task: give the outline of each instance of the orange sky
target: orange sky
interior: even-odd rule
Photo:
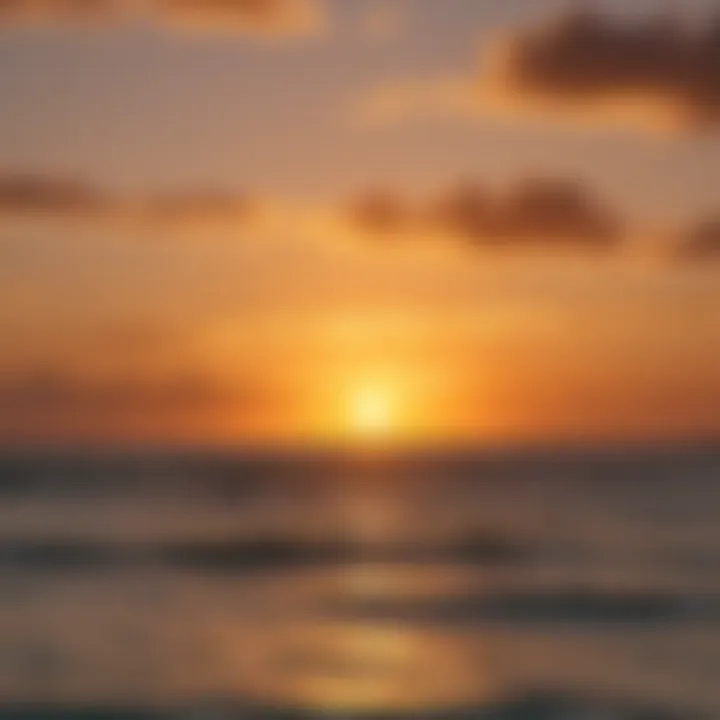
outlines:
[[[0,27],[0,81],[7,110],[0,119],[0,441],[256,443],[397,442],[485,443],[557,440],[704,438],[720,434],[720,221],[720,114],[706,97],[720,97],[720,75],[712,66],[712,1],[684,3],[682,18],[699,20],[693,31],[676,22],[666,60],[684,69],[669,77],[646,58],[629,80],[603,58],[634,62],[621,29],[631,26],[649,50],[666,37],[656,28],[663,3],[649,0],[638,15],[612,0],[588,3],[586,16],[570,16],[551,0],[501,3],[347,0],[261,4],[231,3],[223,16],[196,12],[190,0],[181,16],[147,5],[118,4],[123,12],[93,24],[52,0],[41,15],[25,0],[13,0]]]

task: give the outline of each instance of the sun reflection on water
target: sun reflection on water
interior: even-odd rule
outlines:
[[[311,708],[338,710],[401,710],[450,706],[487,698],[491,693],[490,685],[479,677],[477,659],[469,647],[450,638],[425,631],[377,626],[367,623],[340,623],[327,621],[305,627],[292,638],[286,650],[295,662],[286,664],[278,694],[294,705]]]

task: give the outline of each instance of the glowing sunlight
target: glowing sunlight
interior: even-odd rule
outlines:
[[[396,399],[389,389],[379,384],[368,383],[359,387],[352,392],[348,400],[348,419],[351,429],[355,435],[370,438],[382,438],[392,435],[397,423],[396,406]]]

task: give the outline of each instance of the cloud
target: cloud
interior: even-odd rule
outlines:
[[[574,11],[565,15],[546,28],[518,35],[507,43],[502,61],[495,70],[506,83],[510,94],[554,105],[560,110],[586,109],[598,104],[617,108],[620,113],[625,102],[635,109],[646,107],[651,114],[658,114],[660,118],[695,127],[717,128],[720,124],[720,13],[702,27],[694,28],[671,15],[661,15],[634,23],[613,20],[591,11]]]
[[[593,248],[611,248],[621,239],[622,223],[580,183],[568,180],[528,179],[501,193],[491,191],[478,184],[460,186],[421,203],[409,203],[391,193],[371,193],[357,200],[348,208],[349,218],[358,228],[373,233],[434,233],[451,237],[460,241],[491,247],[507,247],[530,246],[547,247],[560,244]]]
[[[87,215],[105,211],[108,207],[108,201],[100,191],[79,181],[62,178],[56,178],[26,174],[8,174],[0,177],[0,214],[27,213],[63,213]]]
[[[163,410],[167,411],[194,410],[224,398],[223,392],[203,378],[190,376],[156,379],[125,377],[107,379],[95,381],[47,370],[39,370],[5,378],[0,383],[0,402],[3,408],[19,414],[26,413],[84,413],[101,411],[105,413],[128,413]]]
[[[130,221],[151,226],[159,224],[229,222],[248,223],[257,208],[257,202],[242,194],[209,190],[200,190],[139,196],[120,196],[79,180],[35,174],[10,174],[0,175],[0,217],[18,217],[39,216],[97,220]]]
[[[677,257],[682,260],[697,262],[705,260],[720,260],[720,217],[701,222],[684,234],[677,243],[676,252]]]
[[[677,128],[712,131],[720,127],[720,13],[694,25],[667,13],[635,20],[613,18],[588,9],[567,12],[541,27],[511,33],[492,42],[475,73],[461,76],[403,81],[375,89],[362,101],[364,116],[376,120],[392,120],[412,115],[440,114],[478,116],[498,113],[533,119],[544,117],[592,125],[616,123],[641,125],[655,129]]]
[[[139,19],[167,27],[258,34],[283,35],[305,35],[314,33],[322,28],[325,15],[321,0],[0,0],[0,23],[7,25],[68,23],[73,24],[100,24]]]
[[[418,218],[413,208],[395,193],[383,191],[373,191],[355,199],[348,205],[347,214],[351,222],[360,229],[372,232],[394,232],[411,229]]]
[[[117,17],[126,3],[115,0],[0,0],[0,23],[7,25],[57,22],[84,23],[94,23],[107,21]]]
[[[452,242],[491,249],[545,250],[566,248],[578,250],[617,250],[648,233],[642,226],[633,227],[592,189],[574,178],[528,177],[499,190],[479,182],[464,182],[422,198],[409,199],[396,190],[378,190],[362,193],[341,204],[314,203],[292,198],[262,199],[249,194],[228,191],[193,189],[182,191],[122,195],[79,180],[35,174],[10,174],[0,175],[0,219],[7,221],[41,218],[52,222],[83,222],[106,223],[124,230],[153,233],[239,230],[305,238],[324,238],[334,244],[349,231],[352,237],[417,238]],[[654,243],[651,253],[665,260],[691,262],[720,257],[720,218],[709,218],[683,230],[670,229],[661,234],[667,241]]]
[[[205,29],[290,35],[300,35],[311,34],[322,28],[324,15],[319,0],[154,0],[153,5],[159,19],[193,28]]]
[[[185,371],[181,368],[160,374],[115,371],[101,376],[68,367],[41,366],[34,369],[27,367],[13,371],[6,369],[0,375],[0,440],[4,442],[43,440],[118,440],[131,438],[150,439],[170,439],[195,436],[212,437],[214,429],[229,430],[252,424],[255,417],[265,412],[275,401],[272,391],[246,379],[230,383],[206,372]]]

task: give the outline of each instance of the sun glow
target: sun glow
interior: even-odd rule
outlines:
[[[348,408],[349,422],[352,429],[356,434],[366,437],[384,437],[392,433],[396,421],[394,400],[391,393],[383,386],[369,384],[359,388],[350,395]]]

